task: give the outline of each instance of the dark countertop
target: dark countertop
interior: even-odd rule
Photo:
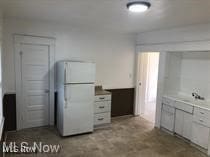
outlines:
[[[111,95],[111,92],[107,91],[102,88],[102,86],[95,86],[95,95]]]
[[[111,95],[111,92],[104,90],[95,90],[95,95]]]

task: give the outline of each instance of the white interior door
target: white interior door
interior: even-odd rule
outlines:
[[[33,37],[29,38],[28,36],[29,40],[24,40],[24,38],[18,38],[16,45],[16,87],[17,92],[16,96],[17,102],[17,129],[36,127],[42,126],[49,125],[52,118],[51,107],[49,106],[54,106],[54,102],[51,101],[52,97],[52,92],[54,96],[54,91],[52,91],[52,81],[51,83],[52,76],[50,68],[51,66],[51,58],[50,51],[51,53],[50,45],[40,44],[36,42]]]
[[[48,46],[36,45],[27,45],[23,44],[25,45],[21,45],[21,54],[22,80],[22,111],[21,116],[24,123],[23,128],[27,128],[41,126],[48,125],[49,119],[49,53]]]
[[[143,114],[145,110],[145,104],[146,92],[147,72],[148,61],[148,57],[147,53],[142,53],[139,55],[140,59],[139,57],[140,63],[139,68],[140,70],[139,75],[140,77],[139,82],[138,86],[139,84],[139,102],[140,110],[140,114]]]
[[[145,52],[143,53],[139,53],[138,56],[137,74],[136,95],[135,114],[136,115],[140,115],[146,119],[153,122],[155,121],[156,100],[157,89],[158,69],[159,57],[159,53],[155,52]]]

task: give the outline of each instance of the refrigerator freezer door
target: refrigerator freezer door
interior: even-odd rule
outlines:
[[[65,86],[65,94],[66,104],[64,107],[64,122],[63,120],[64,125],[63,132],[63,136],[65,136],[83,133],[88,132],[92,132],[93,130],[93,119],[94,115],[93,111],[94,99],[94,84],[70,84]]]
[[[65,65],[65,84],[72,83],[94,83],[95,81],[95,69],[96,71],[95,64],[93,63],[77,62],[66,62]]]

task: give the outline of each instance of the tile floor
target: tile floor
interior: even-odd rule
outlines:
[[[55,128],[51,127],[33,128],[15,132],[8,133],[7,141],[16,141],[17,143],[23,141],[31,142],[33,141],[42,142],[45,144],[60,144],[62,148],[59,153],[55,154],[40,153],[34,154],[19,154],[7,153],[5,157],[15,157],[13,156],[22,157],[26,156],[31,157],[73,157],[203,157],[207,156],[186,142],[176,137],[170,135],[162,131],[153,128],[153,124],[141,118],[137,117],[128,117],[126,118],[117,118],[112,121],[111,127],[104,129],[98,130],[91,134],[87,134],[78,136],[68,137],[64,138],[59,136]]]

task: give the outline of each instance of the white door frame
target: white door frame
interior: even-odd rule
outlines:
[[[137,68],[136,75],[136,85],[135,90],[136,88],[135,92],[136,90],[135,96],[135,100],[134,115],[136,116],[140,116],[142,113],[143,106],[141,105],[143,105],[140,100],[140,98],[146,94],[146,90],[144,91],[143,92],[141,88],[142,88],[146,89],[145,88],[146,84],[145,85],[141,82],[144,82],[145,84],[146,80],[145,79],[147,78],[142,78],[140,72],[141,74],[142,69],[140,69],[144,67],[141,66],[140,59],[141,61],[140,56],[143,53],[151,53],[149,52],[138,52],[140,53],[136,53],[137,62],[136,67],[137,65],[136,70]],[[158,66],[158,74],[159,72],[159,64]],[[139,83],[141,83],[141,87],[140,87]],[[155,52],[158,53],[160,54],[160,52]],[[148,66],[147,64],[146,66]],[[160,58],[159,59],[160,61]]]
[[[15,61],[15,69],[16,89],[16,114],[17,130],[19,130],[23,128],[22,126],[20,113],[21,113],[22,108],[21,97],[22,90],[21,89],[22,85],[21,84],[21,72],[20,74],[21,69],[21,65],[20,48],[21,43],[34,44],[40,45],[44,45],[49,46],[49,55],[50,53],[49,60],[49,86],[50,84],[49,91],[49,120],[48,124],[50,125],[54,125],[54,103],[55,105],[54,98],[54,93],[55,89],[54,76],[55,70],[54,66],[55,62],[55,40],[54,38],[40,37],[25,35],[14,35]]]

